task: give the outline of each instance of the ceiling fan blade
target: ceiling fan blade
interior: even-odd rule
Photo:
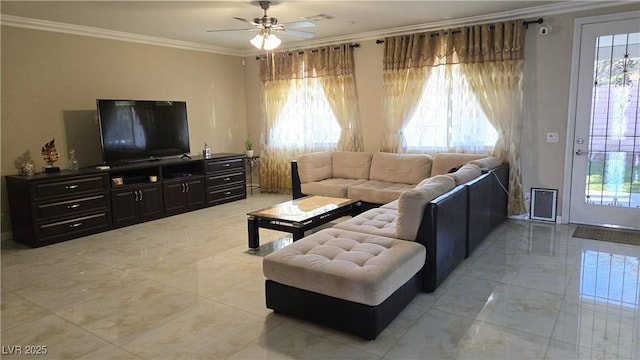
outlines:
[[[310,27],[314,27],[315,23],[311,21],[305,21],[298,21],[281,24],[284,25],[286,28],[291,29],[303,28]]]
[[[283,29],[282,32],[286,34],[290,35],[307,39],[315,36],[315,33],[304,31],[297,30],[293,30]]]
[[[246,19],[237,17],[234,17],[234,19],[256,26],[260,26],[261,25],[251,20]]]

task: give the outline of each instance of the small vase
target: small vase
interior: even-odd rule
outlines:
[[[250,158],[254,157],[254,151],[252,150],[246,150],[246,157]]]
[[[79,170],[79,163],[75,156],[75,149],[74,151],[73,149],[69,151],[69,170]]]

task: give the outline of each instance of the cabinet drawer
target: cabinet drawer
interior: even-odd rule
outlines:
[[[83,233],[90,233],[99,229],[108,228],[110,224],[109,220],[110,216],[108,212],[100,213],[52,223],[40,224],[38,227],[39,234],[38,238],[43,242],[50,241],[55,238],[69,237],[75,237],[79,236]]]
[[[235,172],[221,175],[211,175],[207,176],[207,187],[218,187],[232,184],[236,183],[240,183],[244,181],[244,172]]]
[[[238,186],[230,188],[222,189],[209,189],[207,192],[207,203],[212,204],[220,202],[220,200],[246,198],[246,190],[244,186]]]
[[[206,172],[209,173],[220,171],[236,169],[244,169],[244,158],[235,158],[233,159],[224,160],[216,161],[210,161],[206,162]]]
[[[108,198],[104,193],[99,195],[86,197],[69,200],[36,205],[35,210],[36,220],[42,220],[50,217],[71,216],[80,213],[92,211],[106,210],[109,206]]]
[[[95,176],[77,177],[52,181],[39,182],[34,184],[33,183],[32,200],[35,201],[43,200],[53,198],[71,196],[78,194],[83,194],[104,191],[107,189],[107,179],[106,175],[97,175]]]

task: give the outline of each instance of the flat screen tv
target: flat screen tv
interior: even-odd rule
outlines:
[[[114,164],[146,160],[152,160],[166,157],[183,155],[190,153],[189,137],[186,102],[182,101],[123,100],[97,99],[97,109],[100,127],[103,162],[110,165]]]

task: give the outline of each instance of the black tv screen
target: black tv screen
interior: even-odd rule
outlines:
[[[103,161],[108,164],[113,164],[187,154],[190,152],[186,102],[182,101],[119,100],[97,99],[97,107],[100,127]]]

